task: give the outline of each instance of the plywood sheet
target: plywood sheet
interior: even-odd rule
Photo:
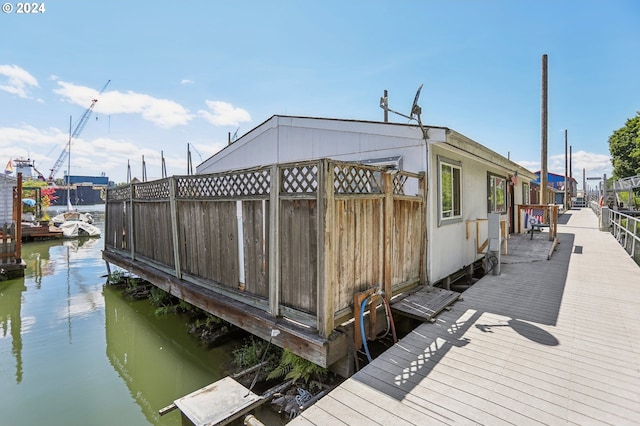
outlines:
[[[183,414],[196,426],[205,425],[220,425],[225,424],[242,415],[263,402],[262,398],[252,392],[229,376],[225,378],[198,390],[179,399],[174,402]]]

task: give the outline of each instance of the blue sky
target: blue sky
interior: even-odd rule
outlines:
[[[408,114],[417,86],[424,84],[420,99],[423,123],[449,127],[535,171],[540,168],[541,113],[541,57],[546,53],[549,59],[549,170],[564,174],[564,129],[573,150],[573,172],[580,182],[583,167],[589,176],[611,175],[607,138],[640,110],[640,1],[457,0],[389,1],[135,1],[104,0],[66,1],[46,1],[44,14],[0,13],[1,52],[0,63],[0,161],[30,156],[46,176],[67,143],[70,114],[76,122],[108,80],[112,81],[97,103],[94,115],[72,146],[72,174],[95,175],[104,172],[117,183],[125,181],[128,160],[134,176],[141,176],[143,154],[149,179],[161,177],[161,150],[165,157],[169,174],[186,174],[187,142],[193,145],[194,166],[226,145],[229,132],[242,135],[274,114],[373,120],[383,120],[378,98],[388,89],[390,107]],[[391,115],[392,121],[407,122],[404,118]],[[55,176],[62,177],[67,165]]]

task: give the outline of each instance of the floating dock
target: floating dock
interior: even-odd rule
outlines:
[[[589,208],[564,213],[568,220],[560,224],[558,236],[561,245],[549,261],[547,247],[541,247],[537,256],[519,253],[512,239],[500,276],[487,275],[462,294],[464,298],[436,318],[436,323],[424,323],[292,421],[290,425],[391,424],[395,425],[454,424],[637,424],[640,417],[640,366],[639,349],[640,333],[634,325],[640,322],[640,269],[611,235],[598,229],[597,218]],[[523,250],[538,243],[525,234],[520,242]]]

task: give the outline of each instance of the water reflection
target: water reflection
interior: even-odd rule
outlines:
[[[23,374],[22,351],[22,340],[20,336],[22,328],[21,309],[22,294],[26,289],[24,282],[24,278],[14,280],[10,281],[0,282],[0,326],[2,329],[2,339],[11,338],[11,353],[15,359],[15,377],[16,383],[21,383]]]
[[[135,399],[151,424],[174,424],[179,418],[171,414],[165,417],[159,417],[158,410],[180,397],[221,378],[220,365],[229,358],[225,350],[204,351],[187,333],[185,323],[175,317],[168,318],[155,316],[153,309],[147,301],[133,302],[124,299],[120,292],[110,287],[105,287],[104,291],[107,347],[106,351],[108,359],[127,386],[131,395]]]
[[[42,241],[25,244],[22,251],[27,267],[24,278],[0,282],[0,414],[0,423],[14,426],[40,424],[55,425],[84,424],[100,425],[123,424],[181,425],[180,413],[176,411],[160,418],[157,411],[175,400],[223,377],[221,367],[230,358],[230,346],[207,350],[187,333],[185,319],[174,315],[158,318],[148,301],[131,301],[122,296],[121,291],[105,285],[106,266],[100,256],[104,240],[99,239]],[[104,212],[91,210],[98,227],[104,228]]]

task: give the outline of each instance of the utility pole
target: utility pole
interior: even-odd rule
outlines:
[[[547,54],[543,54],[542,59],[542,115],[541,119],[542,123],[541,130],[541,163],[540,186],[540,204],[547,205],[547,181],[548,177],[547,164],[547,152],[548,142],[547,138],[548,134],[548,111],[547,107],[548,101],[548,82],[547,78],[548,58]]]
[[[583,168],[583,199],[585,203],[586,202],[588,198],[587,196],[586,177],[586,170],[587,169]],[[583,204],[584,207],[584,202]]]
[[[575,191],[574,190],[574,181],[572,171],[572,147],[570,144],[569,149],[569,189],[570,197],[572,198],[575,193],[577,195]]]
[[[564,185],[564,206],[567,210],[569,205],[568,198],[568,143],[568,132],[566,128],[564,132],[565,140],[565,162]]]

